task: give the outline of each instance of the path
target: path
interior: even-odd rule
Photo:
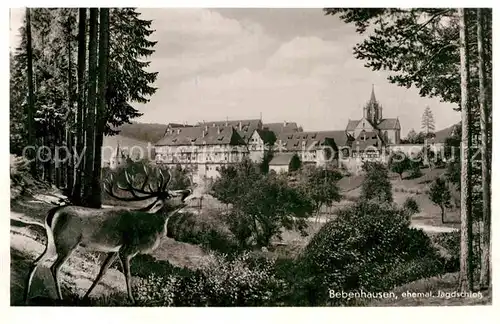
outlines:
[[[425,232],[430,233],[449,233],[458,231],[459,229],[451,227],[445,226],[436,226],[424,224],[422,224],[415,222],[411,222],[413,223],[409,226],[413,228],[421,229]],[[325,223],[332,219],[330,218],[334,215],[330,215],[328,218],[324,216],[310,218],[309,221],[313,222],[324,223]]]

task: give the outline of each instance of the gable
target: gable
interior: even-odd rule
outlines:
[[[396,130],[401,129],[400,125],[399,120],[398,118],[385,118],[387,119],[382,119],[380,123],[377,126],[378,129],[385,130]]]
[[[348,125],[347,123],[346,131],[353,131],[356,127],[359,124],[360,120],[348,120]]]
[[[365,118],[362,118],[358,123],[355,128],[355,130],[359,130],[372,131],[375,129],[371,123],[370,121]]]

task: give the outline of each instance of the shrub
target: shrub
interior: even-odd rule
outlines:
[[[375,199],[381,202],[393,202],[392,190],[392,186],[389,180],[388,174],[388,170],[385,165],[380,162],[370,162],[368,161],[363,164],[363,169],[366,173],[365,179],[363,181],[361,191],[361,198],[364,200],[368,200]]]
[[[408,170],[409,170],[411,166],[411,162],[409,158],[402,152],[394,152],[389,158],[389,162],[388,164],[391,171],[398,174],[399,175],[401,180],[403,179],[403,173]]]
[[[306,247],[300,261],[300,266],[303,279],[297,288],[307,292],[309,304],[318,304],[328,300],[328,289],[351,291],[362,289],[366,291],[387,291],[393,288],[394,279],[390,279],[390,274],[395,264],[405,264],[420,259],[427,258],[439,260],[428,236],[420,230],[409,228],[409,221],[405,211],[387,203],[381,204],[374,201],[361,201],[352,207],[339,211],[337,218],[323,226]],[[426,271],[419,271],[417,277],[427,275]],[[335,302],[342,303],[341,299]]]
[[[412,197],[407,197],[403,205],[403,208],[407,211],[410,216],[412,215],[420,212],[420,208],[418,204],[414,198]]]
[[[439,206],[441,211],[441,220],[444,225],[445,221],[446,209],[447,208],[451,207],[451,193],[449,187],[447,183],[444,179],[437,177],[432,184],[429,190],[429,195],[428,193],[429,198],[434,204]]]
[[[177,214],[172,216],[167,225],[167,235],[177,241],[200,245],[206,248],[223,253],[231,254],[241,249],[237,239],[226,222],[227,217],[215,210],[205,209],[200,214],[196,214],[187,212]]]
[[[342,178],[342,174],[336,170],[325,169],[316,167],[310,168],[303,168],[301,185],[302,185],[314,204],[314,210],[316,214],[321,210],[322,206],[331,206],[331,203],[340,201],[341,197],[339,188],[337,182]]]
[[[155,306],[268,306],[278,304],[282,293],[286,288],[284,281],[276,277],[273,273],[274,264],[270,261],[264,261],[256,262],[250,258],[250,254],[245,253],[232,260],[228,260],[222,255],[213,254],[209,261],[191,275],[179,275],[175,274],[164,276],[153,274],[146,278],[140,279],[136,284],[137,301],[142,305]]]
[[[281,228],[303,231],[307,226],[306,218],[313,212],[313,204],[308,194],[304,188],[291,186],[287,178],[271,174],[265,175],[260,174],[256,165],[246,158],[239,164],[221,169],[221,176],[215,182],[212,189],[212,193],[216,198],[225,203],[232,203],[234,210],[235,221],[230,224],[231,228],[237,230],[237,236],[240,240],[240,245],[247,245],[251,234],[254,239],[254,243],[259,247],[269,246],[271,238],[281,235]]]

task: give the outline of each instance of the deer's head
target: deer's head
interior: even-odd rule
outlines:
[[[144,212],[153,213],[163,212],[169,215],[178,211],[186,206],[186,202],[192,194],[192,189],[178,190],[169,190],[169,186],[172,179],[172,175],[168,169],[168,176],[167,180],[160,170],[157,170],[157,181],[150,183],[150,175],[146,166],[144,166],[144,178],[142,182],[139,186],[135,185],[137,181],[135,176],[131,176],[127,171],[124,172],[125,178],[125,183],[124,185],[114,180],[112,174],[105,182],[104,187],[106,192],[113,198],[123,201],[142,201],[155,198],[154,202],[139,210]],[[133,197],[122,197],[114,192],[115,187],[123,191],[130,193]]]

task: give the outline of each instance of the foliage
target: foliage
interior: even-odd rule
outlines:
[[[306,191],[315,205],[313,210],[318,213],[323,205],[330,206],[334,201],[338,202],[341,198],[339,187],[337,186],[337,182],[342,178],[342,174],[339,171],[335,170],[314,167],[310,168],[304,168],[303,173],[304,173],[305,181],[303,181],[304,191]]]
[[[250,229],[255,242],[259,246],[268,246],[272,237],[280,235],[282,227],[302,231],[307,227],[305,220],[313,212],[313,205],[308,195],[303,188],[295,188],[290,186],[286,178],[272,174],[264,175],[259,173],[258,166],[247,159],[238,164],[222,168],[219,177],[212,186],[212,195],[224,203],[230,203],[235,211],[232,215],[237,218],[231,222],[231,228],[236,230],[242,246],[248,246],[249,232],[245,227]]]
[[[414,129],[411,129],[406,138],[401,140],[401,144],[424,144],[425,142],[426,137],[430,137],[434,134],[431,132],[427,135],[423,132],[422,131],[418,133],[415,132]]]
[[[420,212],[420,208],[416,200],[412,197],[407,197],[404,203],[403,204],[403,209],[408,211],[409,214],[412,215]]]
[[[199,214],[188,212],[177,213],[170,218],[167,225],[167,236],[184,243],[196,244],[208,249],[222,253],[228,254],[232,254],[241,250],[239,242],[228,226],[226,216],[215,210],[204,210]]]
[[[412,263],[420,263],[420,259],[431,259],[440,262],[430,241],[426,234],[420,230],[409,228],[410,223],[405,211],[387,203],[382,204],[372,201],[360,201],[352,207],[339,211],[337,218],[324,225],[308,244],[300,261],[303,279],[298,287],[308,292],[310,304],[322,304],[328,299],[328,288],[337,291],[389,291],[396,285],[437,272],[436,267],[413,270],[413,277],[409,279],[403,275],[394,275],[395,265],[403,269]],[[333,302],[343,303],[339,300]]]
[[[150,306],[266,306],[275,305],[285,287],[285,282],[273,275],[273,262],[265,261],[255,264],[248,253],[245,253],[228,262],[223,256],[214,254],[200,269],[188,276],[182,276],[174,274],[165,276],[151,275],[146,278],[141,278],[136,285],[137,300],[140,304]]]
[[[291,172],[299,170],[302,164],[302,163],[298,155],[293,155],[290,161],[289,170]]]
[[[458,72],[460,64],[457,9],[447,8],[414,8],[408,9],[386,8],[340,8],[336,9],[325,9],[325,15],[338,15],[345,23],[353,23],[357,28],[358,33],[363,34],[370,28],[370,35],[354,47],[354,54],[357,59],[366,61],[366,66],[376,71],[383,69],[393,72],[388,78],[390,82],[406,88],[414,86],[420,90],[420,95],[426,97],[439,97],[444,101],[460,105],[460,76]],[[485,29],[486,37],[488,41],[486,45],[486,63],[487,79],[491,81],[491,10],[486,10],[487,22]],[[470,44],[471,54],[471,67],[475,62],[477,46]],[[471,16],[469,33],[475,33],[476,21]],[[471,73],[473,87],[477,92],[477,73]]]
[[[433,114],[429,106],[427,106],[424,111],[423,115],[422,116],[422,121],[421,123],[422,129],[425,135],[428,136],[434,131],[435,131],[435,123]]]
[[[241,192],[240,196],[233,205],[234,208],[240,211],[249,218],[249,225],[253,231],[257,246],[261,247],[269,245],[272,237],[276,236],[280,239],[281,228],[299,230],[302,234],[307,226],[306,220],[311,214],[313,210],[313,205],[307,193],[299,188],[294,188],[289,185],[287,179],[271,175],[260,179],[248,190]]]
[[[399,174],[401,181],[403,178],[403,173],[407,171],[411,168],[411,162],[409,158],[402,152],[395,152],[389,157],[389,161],[388,165],[391,171],[395,173]]]
[[[423,174],[421,170],[421,167],[423,163],[423,159],[421,154],[420,153],[418,158],[411,161],[410,166],[410,171],[409,178],[412,179],[418,178],[422,176]]]
[[[129,103],[149,103],[148,97],[153,95],[157,89],[151,85],[157,80],[158,72],[147,72],[151,62],[144,60],[154,53],[154,47],[157,42],[148,39],[154,31],[151,27],[152,21],[140,19],[140,13],[134,8],[112,8],[110,12],[110,49],[107,98],[107,123],[105,134],[112,135],[118,133],[111,127],[117,127],[128,122],[132,119],[143,115]]]
[[[389,180],[387,168],[381,162],[377,162],[365,161],[363,165],[363,169],[366,174],[362,184],[361,191],[361,199],[366,200],[370,200],[374,199],[380,202],[393,202],[392,191],[392,186]]]
[[[56,145],[73,145],[77,131],[83,125],[75,123],[76,98],[89,96],[85,93],[78,93],[77,81],[78,55],[78,8],[31,8],[32,54],[34,75],[35,101],[34,123],[38,145],[45,144],[53,151]],[[154,52],[153,48],[156,43],[147,39],[152,35],[151,21],[142,20],[135,8],[112,8],[110,12],[110,41],[107,88],[105,102],[106,118],[105,134],[115,134],[115,128],[141,115],[131,104],[136,103],[146,103],[156,90],[152,85],[157,77],[157,72],[147,71],[150,63],[146,59]],[[20,30],[21,42],[11,57],[11,69],[12,75],[10,84],[11,140],[11,151],[19,154],[25,144],[26,132],[27,83],[27,39],[24,25]],[[64,170],[52,167],[53,161],[44,164],[46,181],[56,177],[56,185],[61,186],[61,172],[69,176],[71,166],[63,165]],[[100,129],[90,137],[98,139],[103,135]],[[99,161],[84,161],[88,165],[100,165]],[[68,177],[65,186],[71,188],[72,177]],[[82,74],[84,78],[94,74],[90,72]],[[98,171],[92,180],[99,181]]]
[[[252,187],[253,183],[262,177],[254,163],[250,159],[246,158],[243,161],[236,165],[222,166],[219,172],[220,176],[214,183],[212,186],[211,194],[222,202],[228,204],[232,204],[237,200],[241,193]]]
[[[440,207],[442,216],[442,221],[444,224],[444,220],[445,208],[451,207],[450,202],[451,204],[451,194],[448,185],[444,179],[438,177],[431,185],[428,194],[429,198],[432,202]]]

